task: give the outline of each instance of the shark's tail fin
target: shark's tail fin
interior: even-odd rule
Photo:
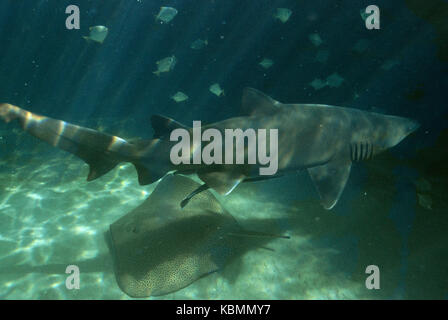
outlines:
[[[141,185],[151,183],[162,177],[168,169],[169,164],[165,165],[158,164],[154,161],[154,168],[149,168],[151,160],[156,160],[156,154],[160,148],[157,139],[153,140],[141,140],[135,143],[129,142],[119,137],[110,135],[94,130],[68,123],[64,121],[38,115],[10,104],[0,104],[0,118],[7,122],[18,120],[24,130],[36,137],[56,147],[71,153],[85,161],[89,166],[89,172],[87,180],[90,181],[98,178],[110,171],[119,163],[124,161],[133,163],[137,170],[139,181]]]

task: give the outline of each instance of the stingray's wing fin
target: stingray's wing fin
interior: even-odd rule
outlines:
[[[235,222],[229,219],[221,205],[211,193],[206,191],[198,195],[187,208],[181,210],[178,205],[184,195],[196,189],[200,184],[185,176],[168,174],[164,177],[149,196],[145,202],[115,222],[110,226],[111,246],[113,252],[116,278],[120,287],[124,292],[132,297],[144,297],[162,295],[179,290],[200,278],[218,270],[222,265],[219,259],[212,259],[212,255],[223,256],[222,252],[228,252],[226,242],[222,248],[216,241],[222,229],[234,226]],[[234,250],[230,250],[229,255],[234,254]]]
[[[213,172],[199,172],[198,177],[210,187],[220,194],[224,195],[228,195],[235,188],[245,179],[245,175],[239,172],[233,171],[217,171]]]

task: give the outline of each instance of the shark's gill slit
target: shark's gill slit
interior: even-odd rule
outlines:
[[[365,160],[367,158],[368,146],[367,142],[363,142],[362,145],[362,147],[361,160]]]
[[[367,142],[368,149],[367,150],[366,156],[366,160],[369,160],[371,156],[372,152],[373,146],[371,143]]]
[[[353,143],[352,145],[351,143],[351,160],[353,161],[357,161],[358,153],[358,147],[357,143]]]
[[[350,144],[350,151],[351,161],[356,162],[367,160],[371,159],[373,155],[373,144],[368,141],[364,142],[358,142]]]

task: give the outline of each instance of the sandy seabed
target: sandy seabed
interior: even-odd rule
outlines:
[[[122,164],[96,181],[86,182],[88,166],[73,156],[59,153],[56,157],[38,155],[25,162],[2,160],[0,178],[2,191],[0,197],[0,297],[4,299],[130,299],[119,288],[115,280],[111,259],[103,234],[113,222],[142,203],[155,187],[156,183],[143,187],[138,185],[135,171],[132,165]],[[264,248],[249,251],[224,268],[221,272],[213,273],[174,293],[150,299],[366,299],[369,293],[362,281],[355,281],[346,273],[332,266],[332,258],[338,255],[337,250],[320,245],[315,245],[309,235],[300,233],[295,227],[305,215],[310,215],[308,208],[275,197],[275,191],[266,195],[266,190],[275,190],[286,181],[273,181],[243,184],[227,197],[218,197],[226,209],[245,227],[259,231],[270,231],[290,235],[291,239],[274,239],[267,244],[268,250]],[[79,266],[81,277],[79,290],[68,290],[65,284],[66,278],[65,267],[72,264]],[[317,229],[323,217],[313,214],[312,222]],[[317,206],[311,206],[326,214]]]

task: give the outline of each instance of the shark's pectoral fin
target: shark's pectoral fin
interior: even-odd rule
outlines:
[[[351,167],[351,160],[336,159],[331,161],[327,164],[307,169],[320,196],[322,204],[327,210],[332,209],[337,202],[345,186],[349,176]]]
[[[159,115],[152,115],[151,118],[151,122],[154,132],[153,138],[165,139],[169,138],[170,135],[173,130],[180,128],[187,130],[191,129],[190,128],[168,117],[163,116]]]
[[[225,195],[229,194],[238,184],[244,180],[245,175],[237,172],[227,171],[220,171],[216,172],[203,172],[198,173],[199,178],[218,193]]]
[[[221,194],[225,194],[226,195],[232,191],[239,183],[244,182],[251,182],[267,180],[280,177],[282,175],[270,176],[265,176],[255,177],[249,178],[244,175],[234,172],[209,172],[207,173],[199,173],[198,175],[205,183],[190,193],[187,197],[182,200],[181,204],[181,208],[185,207],[192,198],[199,193],[200,193],[212,187],[208,184],[213,183],[213,189]]]

